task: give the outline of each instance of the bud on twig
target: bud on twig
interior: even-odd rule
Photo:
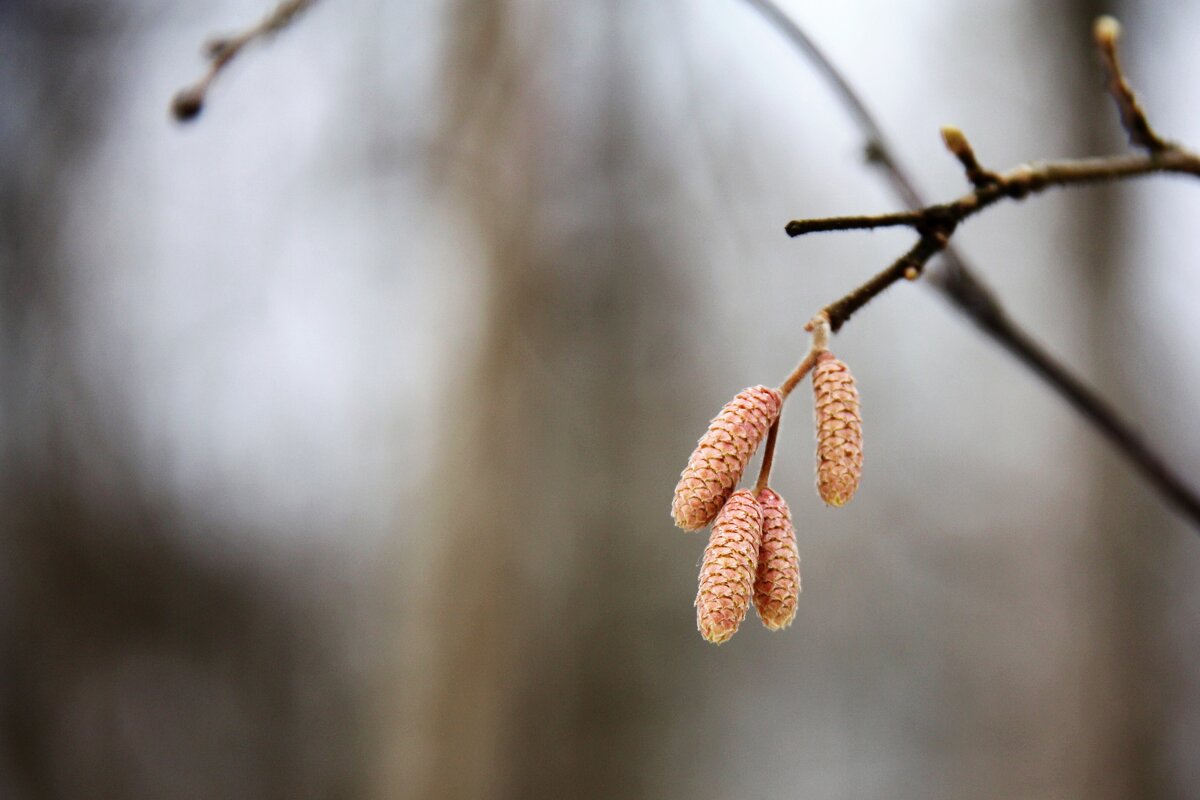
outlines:
[[[197,117],[203,108],[204,94],[203,88],[195,87],[190,87],[178,92],[172,100],[171,112],[177,121],[189,121]]]
[[[780,630],[789,626],[795,617],[801,587],[798,549],[790,510],[782,497],[768,487],[758,493],[758,500],[763,510],[763,531],[754,590],[754,602],[759,615],[766,627],[771,630]]]
[[[817,485],[821,497],[829,505],[842,506],[852,498],[859,484],[863,458],[861,420],[858,395],[853,378],[845,364],[826,351],[819,356],[817,365],[813,371],[814,407],[817,442]]]
[[[740,480],[746,466],[767,431],[779,415],[783,400],[778,390],[762,386],[746,388],[723,407],[699,442],[680,478],[674,494],[672,514],[677,526],[688,531],[701,529],[714,519]]]
[[[699,589],[695,603],[697,610],[697,626],[704,639],[717,645],[726,641],[737,631],[748,610],[755,583],[757,563],[762,538],[763,510],[751,491],[743,489],[733,493],[716,518],[704,555],[699,578]]]

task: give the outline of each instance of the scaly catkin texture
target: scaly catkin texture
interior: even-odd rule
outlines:
[[[789,626],[795,617],[801,587],[799,554],[790,511],[784,499],[770,488],[764,488],[757,496],[763,512],[763,530],[754,591],[754,603],[764,625],[770,630],[780,630]]]
[[[821,354],[813,372],[814,406],[817,442],[817,485],[820,496],[829,505],[842,506],[852,498],[858,486],[861,475],[863,458],[861,418],[858,395],[853,378],[845,364],[826,351]]]
[[[714,519],[740,480],[746,466],[764,436],[779,415],[784,400],[777,390],[763,386],[755,386],[743,390],[720,410],[693,452],[675,490],[671,513],[678,527],[690,531],[702,529]]]
[[[695,603],[697,610],[697,626],[704,639],[718,645],[732,637],[745,617],[752,597],[762,536],[763,510],[751,491],[743,489],[732,493],[715,520],[710,539],[705,551],[699,578],[699,589]]]

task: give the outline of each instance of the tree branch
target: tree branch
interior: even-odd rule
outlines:
[[[1012,319],[996,297],[952,245],[947,244],[929,254],[941,253],[940,269],[928,274],[925,278],[960,311],[1007,350],[1016,359],[1041,378],[1109,440],[1142,475],[1196,527],[1200,530],[1200,495],[1167,466],[1164,458],[1105,400],[1056,359]],[[854,88],[806,32],[771,0],[744,0],[785,36],[827,81],[865,137],[868,160],[880,168],[897,196],[910,211],[921,212],[930,208],[897,158],[881,127]],[[1102,17],[1093,30],[1110,78],[1110,88],[1131,142],[1152,153],[1178,149],[1155,135],[1122,72],[1115,51],[1120,27]],[[924,238],[892,266],[828,308],[842,315],[842,322],[870,298],[903,277],[920,277],[904,259],[919,258],[936,243]],[[972,171],[973,152],[961,153],[951,132],[947,147],[954,153],[977,188],[985,187],[987,173]],[[1173,170],[1197,175],[1191,168]],[[1127,169],[1137,162],[1124,162]]]
[[[920,276],[929,260],[947,247],[959,223],[1004,199],[1019,200],[1053,187],[1064,187],[1136,177],[1157,173],[1179,173],[1200,176],[1200,156],[1174,146],[1169,149],[1140,154],[1040,163],[1024,165],[1002,174],[981,171],[971,156],[972,166],[967,167],[968,175],[985,176],[971,192],[950,203],[929,206],[918,211],[876,216],[842,217],[791,221],[785,228],[792,237],[811,232],[875,228],[907,224],[922,234],[913,248],[892,265],[849,294],[825,308],[833,331],[837,332],[853,313],[890,286],[902,279],[914,280]],[[960,142],[970,149],[963,136]]]
[[[788,223],[785,229],[789,236],[796,237],[807,233],[859,229],[871,229],[887,227],[918,227],[924,217],[921,211],[915,212],[899,212],[870,216],[851,216],[804,220],[795,220]]]
[[[827,350],[830,333],[829,319],[823,314],[818,314],[805,326],[811,333],[810,349],[798,365],[779,387],[779,391],[784,401],[814,367],[821,353]],[[773,463],[780,421],[778,417],[769,430],[758,477],[754,491],[756,496],[768,486]]]
[[[1102,16],[1096,20],[1093,29],[1094,38],[1100,50],[1109,78],[1109,90],[1116,103],[1122,124],[1128,133],[1131,144],[1153,153],[1170,149],[1172,145],[1158,136],[1151,126],[1131,86],[1126,79],[1120,64],[1116,47],[1121,31],[1119,23],[1112,16]]]
[[[234,35],[209,39],[204,48],[204,53],[209,62],[207,71],[197,82],[179,91],[174,97],[171,104],[171,112],[178,121],[189,121],[196,118],[202,110],[209,87],[221,71],[238,56],[245,47],[253,42],[267,38],[290,25],[298,15],[315,4],[318,0],[282,0],[273,11],[256,24]]]

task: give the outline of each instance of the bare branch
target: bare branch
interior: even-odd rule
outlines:
[[[829,319],[821,313],[808,322],[805,329],[811,332],[810,349],[798,365],[779,387],[779,392],[785,400],[815,365],[820,354],[827,350],[830,333]],[[756,496],[768,486],[773,463],[780,420],[778,417],[769,430],[758,477],[754,491]]]
[[[275,9],[255,25],[235,35],[214,38],[205,44],[204,53],[210,64],[205,74],[195,83],[179,91],[172,100],[171,112],[178,121],[189,121],[197,117],[202,110],[209,87],[221,71],[238,56],[246,46],[256,41],[266,39],[290,25],[298,15],[315,4],[318,0],[282,0]]]
[[[817,356],[823,351],[827,349],[830,332],[829,319],[822,313],[820,313],[806,324],[806,330],[811,332],[811,342],[809,351],[793,371],[779,387],[779,392],[785,400],[816,363]]]
[[[1200,495],[1167,466],[1165,461],[1108,402],[1050,354],[1008,314],[995,295],[951,244],[942,249],[941,268],[926,277],[950,302],[1055,391],[1096,428],[1157,489],[1184,514],[1194,527],[1200,528]],[[849,81],[806,33],[771,0],[745,0],[768,20],[827,81],[864,135],[869,162],[881,168],[894,191],[909,210],[920,211],[929,207],[888,143],[881,127]],[[879,291],[903,277],[918,277],[908,267],[896,278],[895,264],[864,286],[883,284]],[[861,308],[855,292],[830,307],[843,303],[843,313]],[[1118,63],[1109,67],[1110,75],[1121,75]],[[1104,41],[1097,39],[1108,61]],[[1125,96],[1134,96],[1125,82]]]
[[[859,229],[873,229],[887,227],[909,227],[916,228],[923,220],[922,212],[898,212],[872,216],[853,216],[791,221],[785,227],[786,234],[795,237],[810,233]]]
[[[983,187],[997,182],[1000,178],[996,174],[981,167],[969,142],[960,129],[952,126],[944,126],[941,130],[943,141],[947,148],[960,162],[964,168],[968,180],[977,187]]]
[[[1053,187],[1063,187],[1130,178],[1157,173],[1179,173],[1200,176],[1200,156],[1177,147],[1168,150],[1149,153],[1023,165],[1003,174],[988,173],[988,180],[969,193],[950,203],[931,206],[918,211],[872,217],[845,217],[792,221],[786,228],[792,237],[807,232],[879,227],[886,225],[909,225],[922,233],[920,240],[900,259],[866,283],[824,309],[834,333],[849,319],[850,315],[900,279],[914,279],[920,276],[929,260],[947,247],[950,238],[961,222],[1003,199],[1020,199]]]
[[[1117,42],[1120,36],[1121,28],[1117,20],[1110,16],[1102,16],[1094,22],[1093,33],[1109,77],[1109,90],[1117,106],[1122,125],[1128,133],[1130,144],[1153,153],[1170,149],[1172,145],[1160,137],[1151,127],[1134,91],[1124,75],[1117,53]]]

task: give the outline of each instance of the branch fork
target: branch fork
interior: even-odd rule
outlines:
[[[920,235],[916,243],[890,266],[821,311],[835,333],[853,313],[899,280],[920,279],[930,258],[945,252],[944,268],[932,282],[949,300],[1060,394],[1089,421],[1176,507],[1200,529],[1200,495],[1166,464],[1165,460],[1102,398],[1047,353],[1011,319],[1000,302],[952,247],[951,240],[960,222],[1003,199],[1019,200],[1048,188],[1118,180],[1158,173],[1176,173],[1200,177],[1200,156],[1156,133],[1123,71],[1117,50],[1121,26],[1108,15],[1095,20],[1093,35],[1108,76],[1108,88],[1132,147],[1144,152],[1098,158],[1021,165],[1003,174],[982,167],[967,137],[958,128],[944,127],[941,132],[945,147],[961,164],[972,191],[949,204],[927,205],[892,152],[879,125],[852,86],[812,40],[771,0],[746,0],[783,33],[829,82],[865,135],[867,160],[881,168],[909,210],[889,214],[789,221],[784,230],[792,237],[823,231],[908,227]]]
[[[1121,72],[1115,46],[1119,25],[1109,16],[1096,22],[1095,35],[1110,74],[1109,87],[1131,142],[1146,152],[1139,154],[1025,164],[1001,174],[982,167],[965,133],[949,125],[940,131],[947,150],[960,162],[972,190],[954,201],[906,211],[881,214],[793,220],[784,228],[792,238],[816,232],[905,227],[913,229],[919,236],[917,242],[892,265],[824,309],[832,332],[837,332],[853,313],[900,279],[919,279],[930,259],[947,248],[960,223],[1003,199],[1019,200],[1052,187],[1062,187],[1122,179],[1163,172],[1200,175],[1200,156],[1162,139],[1153,131],[1130,85]]]

